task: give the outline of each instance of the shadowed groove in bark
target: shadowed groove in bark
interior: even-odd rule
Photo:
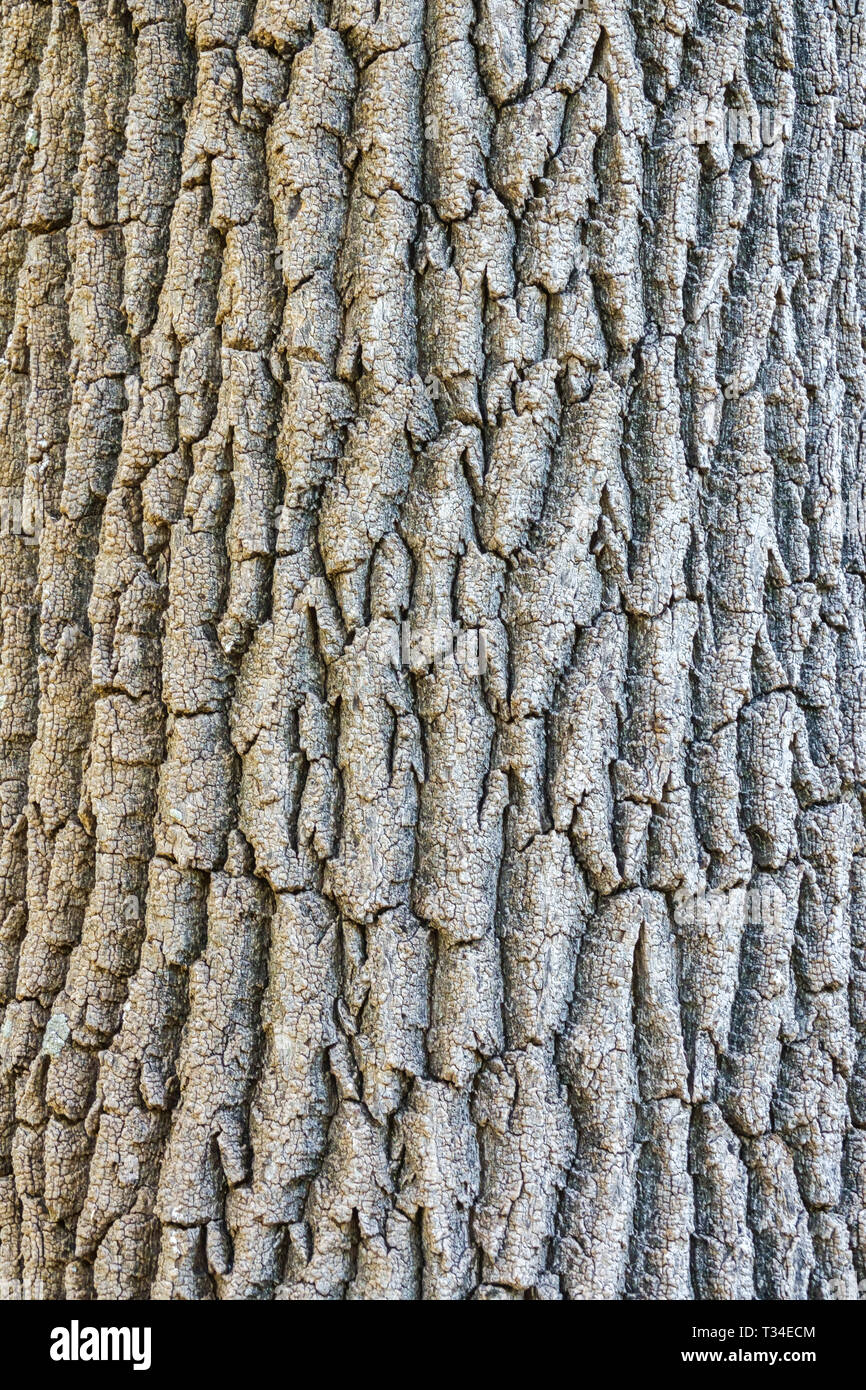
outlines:
[[[4,1297],[98,1299],[853,1299],[866,1273],[866,866],[864,698],[864,67],[859,6],[789,0],[640,0],[0,0],[0,1290]]]

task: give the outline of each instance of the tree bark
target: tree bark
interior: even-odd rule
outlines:
[[[294,0],[0,0],[0,1293],[34,1299],[854,1299],[866,1274],[866,654],[864,22],[851,0]]]

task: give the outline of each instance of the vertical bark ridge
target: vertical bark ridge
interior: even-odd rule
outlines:
[[[72,307],[77,294],[88,296],[87,240],[76,177],[87,134],[87,52],[81,17],[75,5],[52,5],[50,26],[40,63],[39,82],[24,141],[34,153],[22,216],[29,240],[21,272],[10,349],[29,376],[25,434],[28,468],[42,506],[41,531],[56,543],[39,544],[38,580],[32,591],[40,600],[38,634],[31,641],[39,681],[38,714],[27,767],[27,921],[4,1027],[4,1069],[14,1084],[16,1120],[12,1160],[20,1238],[15,1275],[33,1298],[62,1294],[65,1266],[72,1252],[69,1232],[61,1213],[46,1200],[52,1162],[44,1084],[46,1058],[42,1051],[53,1000],[63,984],[71,949],[79,936],[92,867],[92,847],[76,814],[92,718],[87,610],[98,543],[98,513],[88,507],[67,509],[66,478],[88,447],[91,405],[84,402],[91,389],[97,396],[105,368],[95,352],[82,351],[84,330],[100,317],[100,296],[95,294],[76,322]],[[16,539],[19,550],[24,539],[23,522]]]
[[[0,462],[2,521],[0,579],[2,638],[2,794],[2,898],[0,1014],[3,1055],[0,1076],[0,1189],[3,1203],[0,1218],[0,1262],[3,1279],[13,1287],[20,1273],[20,1214],[13,1163],[17,1069],[7,1061],[6,1045],[15,1021],[15,992],[20,944],[27,924],[27,807],[30,746],[36,733],[38,686],[35,633],[40,610],[34,594],[40,556],[31,505],[34,493],[27,424],[31,364],[27,335],[27,277],[23,272],[30,236],[25,211],[38,133],[37,110],[40,70],[51,26],[51,5],[38,4],[30,6],[4,6],[2,13],[2,99],[0,106],[0,142],[3,192],[0,231],[2,365],[0,369],[0,419],[6,444]],[[27,544],[22,546],[15,522],[22,528],[29,509]],[[56,346],[63,351],[62,333]]]

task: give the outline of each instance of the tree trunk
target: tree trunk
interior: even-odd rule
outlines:
[[[0,712],[0,1293],[39,1299],[853,1299],[866,1272],[866,560],[863,168],[866,36],[856,0],[525,0],[0,0],[0,430],[2,645]]]

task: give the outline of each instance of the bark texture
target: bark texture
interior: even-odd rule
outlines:
[[[864,345],[866,44],[860,0],[66,0],[0,0],[0,1278],[4,1296],[55,1299],[853,1299],[866,1272],[866,494]]]

